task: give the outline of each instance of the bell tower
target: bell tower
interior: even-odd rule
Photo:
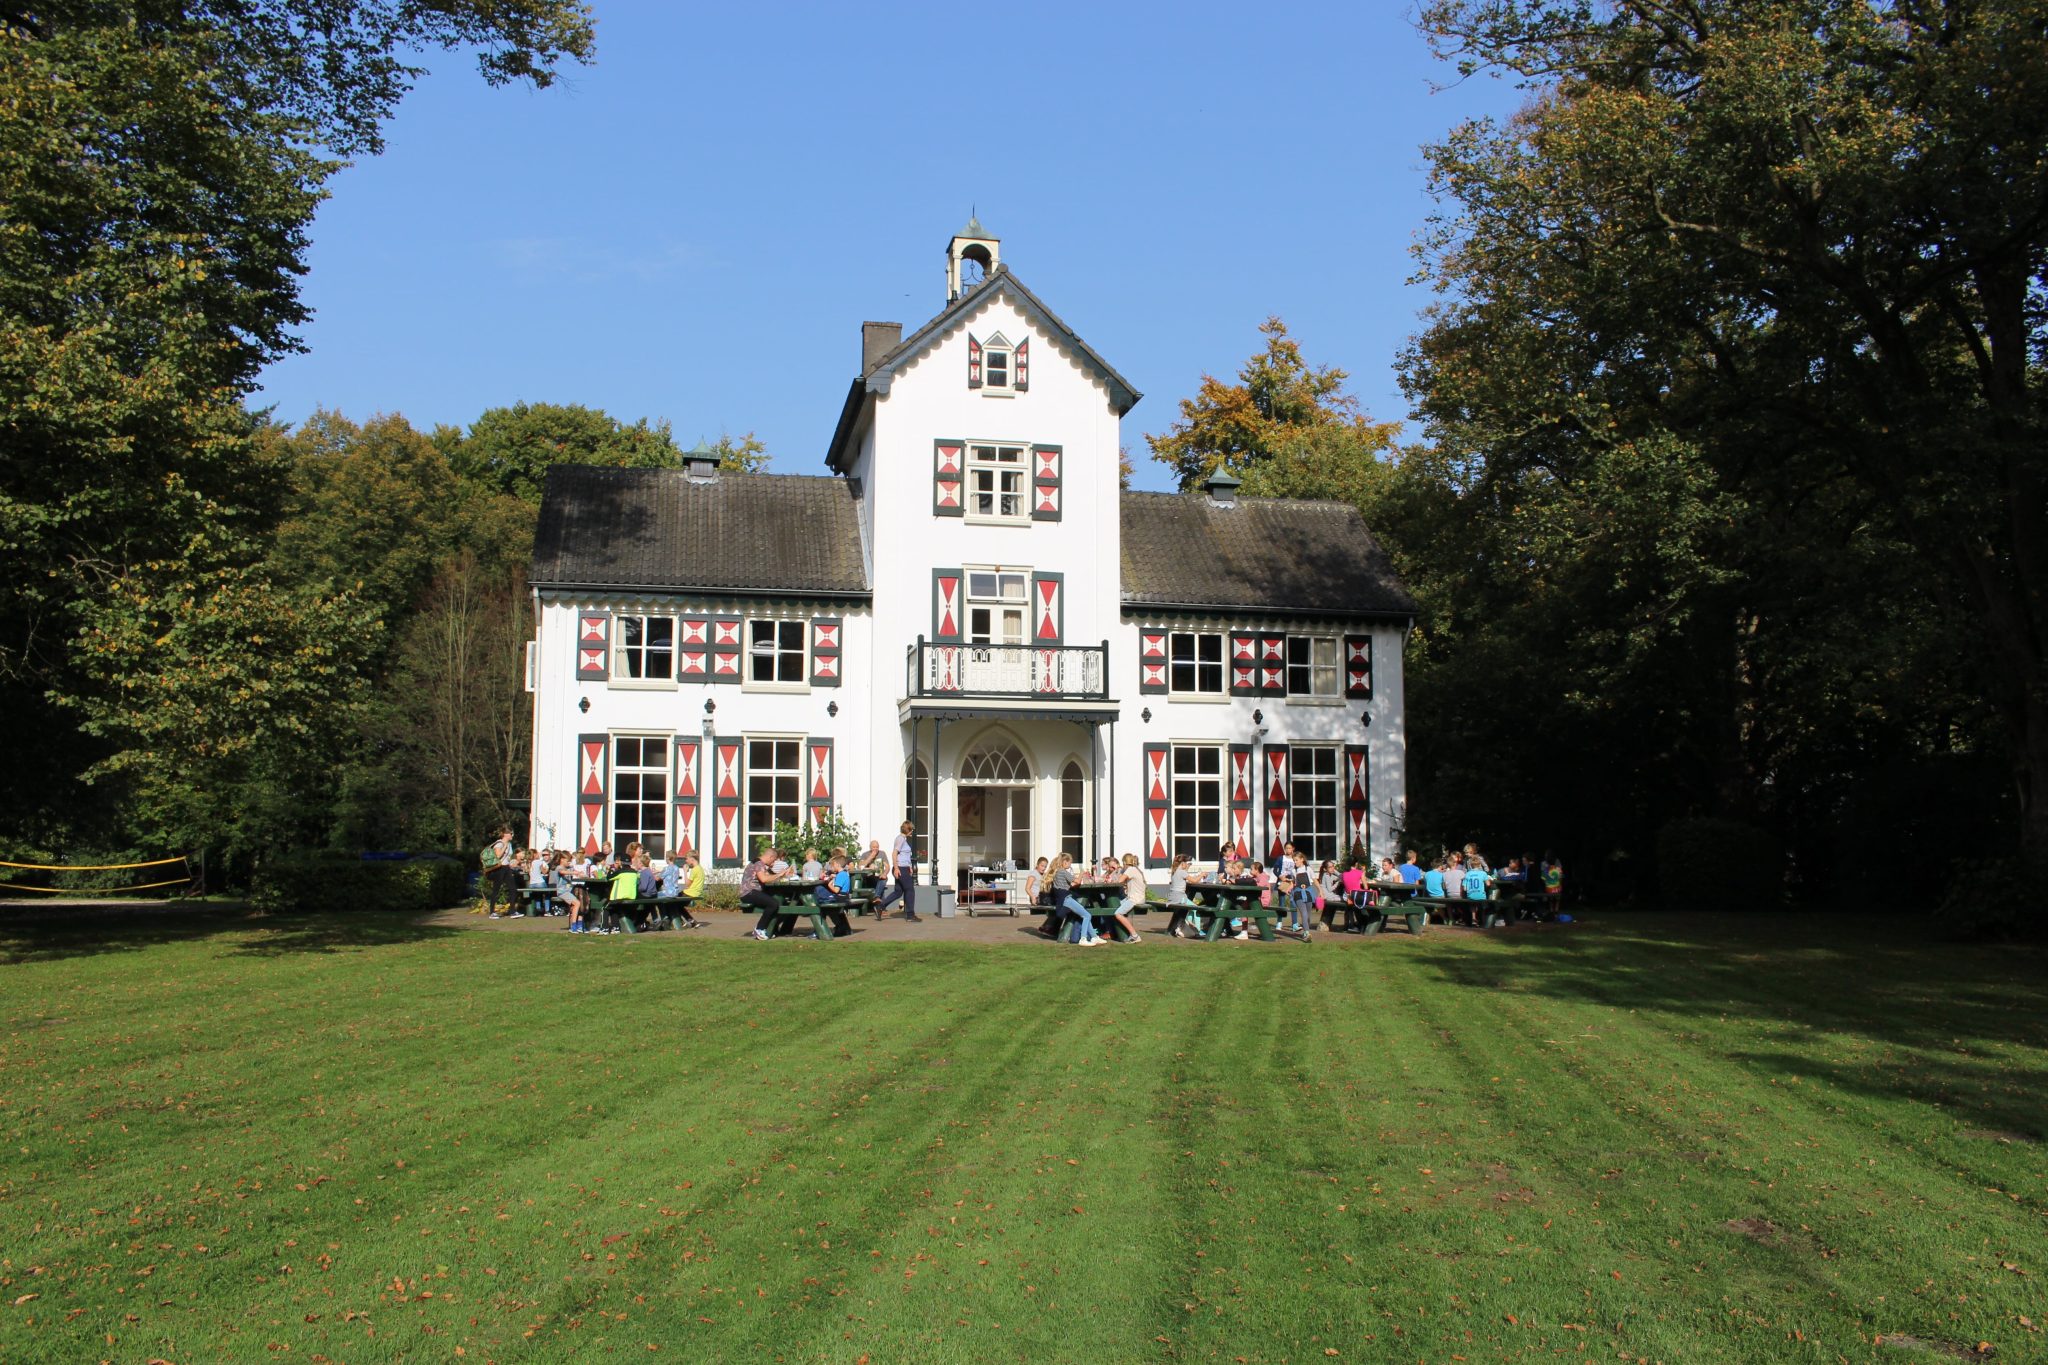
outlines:
[[[999,239],[985,230],[976,216],[971,216],[966,225],[952,236],[947,251],[947,303],[951,304],[986,281],[999,267]]]

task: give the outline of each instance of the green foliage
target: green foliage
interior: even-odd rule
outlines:
[[[2038,881],[2019,858],[1968,859],[1957,866],[1939,907],[1941,937],[1957,942],[1996,943],[2030,940],[2039,941],[2048,936],[2048,907]]]
[[[1784,884],[1784,856],[1775,838],[1763,829],[1737,821],[1711,817],[1688,817],[1667,822],[1657,833],[1655,848],[1658,883],[1657,905],[1671,909],[1775,908],[1781,901]]]
[[[19,739],[0,777],[0,804],[10,836],[47,842],[206,841],[246,849],[306,833],[308,788],[358,703],[364,661],[375,650],[375,607],[356,598],[356,584],[398,600],[422,581],[416,546],[383,560],[349,544],[342,489],[294,483],[294,466],[241,407],[265,364],[295,350],[308,227],[339,155],[376,150],[378,126],[417,73],[400,58],[414,44],[474,49],[488,79],[548,83],[560,58],[587,59],[592,35],[587,11],[565,0],[415,4],[405,0],[208,0],[171,6],[58,0],[0,16],[0,368],[0,694]],[[298,498],[312,533],[280,565],[265,564],[269,529]]]
[[[1197,397],[1181,401],[1179,418],[1165,434],[1146,437],[1153,458],[1171,468],[1181,491],[1197,488],[1217,469],[1227,469],[1245,480],[1247,493],[1266,496],[1348,497],[1347,489],[1370,478],[1372,467],[1389,446],[1398,424],[1374,424],[1361,413],[1356,399],[1342,391],[1347,372],[1334,367],[1310,368],[1282,320],[1272,316],[1259,329],[1267,339],[1266,349],[1247,360],[1234,386],[1204,374]]]
[[[777,845],[793,863],[799,862],[805,849],[816,847],[824,857],[835,847],[842,847],[852,854],[861,850],[860,833],[857,824],[845,818],[843,810],[835,808],[818,815],[814,812],[813,817],[801,826],[778,821],[775,828],[775,838]]]
[[[1821,869],[1863,772],[1958,753],[2007,751],[2017,764],[2026,846],[2048,848],[2048,702],[2038,604],[2048,598],[2048,425],[2044,425],[2043,314],[2024,303],[2042,276],[2048,220],[2021,205],[2048,145],[2041,4],[1873,7],[1854,0],[1695,5],[1682,25],[1663,6],[1621,4],[1596,23],[1575,0],[1439,0],[1422,8],[1423,28],[1448,55],[1528,82],[1533,98],[1512,120],[1464,125],[1428,153],[1442,209],[1419,247],[1426,275],[1443,297],[1402,365],[1433,447],[1404,460],[1388,502],[1412,514],[1376,522],[1426,606],[1410,688],[1417,807],[1576,847],[1579,867],[1644,847],[1669,815],[1702,809],[1795,835],[1798,868]]]
[[[644,418],[628,426],[602,411],[575,404],[517,404],[485,411],[452,448],[449,459],[466,481],[538,506],[549,468],[560,463],[642,468],[680,468],[681,452],[666,421],[651,425]]]
[[[466,872],[460,863],[437,857],[368,861],[342,854],[292,853],[265,859],[251,879],[249,898],[253,907],[275,913],[353,913],[367,911],[425,912],[458,904],[465,895]]]

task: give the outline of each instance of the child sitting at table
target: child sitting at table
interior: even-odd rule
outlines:
[[[662,900],[679,900],[683,893],[682,865],[679,859],[671,857],[665,861],[660,873],[657,895]],[[701,924],[691,913],[686,903],[671,907],[674,914],[680,917],[683,928],[698,928]]]
[[[1447,862],[1440,856],[1428,871],[1424,872],[1421,879],[1424,897],[1443,899],[1446,893],[1446,878]]]
[[[827,913],[834,933],[838,935],[851,935],[851,927],[845,912],[845,904],[851,892],[851,876],[843,856],[833,856],[821,869],[822,876],[812,893],[813,902]]]

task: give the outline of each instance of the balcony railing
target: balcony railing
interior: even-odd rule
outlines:
[[[972,697],[1073,699],[1108,699],[1108,646],[1048,646],[976,644],[929,644],[921,637],[907,652],[907,697],[967,698]]]

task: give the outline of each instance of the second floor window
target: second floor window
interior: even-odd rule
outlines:
[[[1289,695],[1336,699],[1340,695],[1338,683],[1338,639],[1326,636],[1289,636],[1287,642],[1287,691]]]
[[[1029,463],[1025,446],[970,444],[967,457],[968,516],[978,519],[1024,523],[1030,518],[1027,491]]]
[[[622,614],[614,618],[617,659],[614,676],[627,679],[672,679],[674,674],[675,618],[668,616]]]
[[[752,683],[800,685],[807,681],[805,646],[806,623],[794,620],[757,620],[748,621],[748,651],[747,680]]]
[[[968,569],[967,574],[968,641],[977,644],[1021,644],[1025,642],[1025,616],[1027,604],[1027,577],[1024,573]]]
[[[1169,644],[1169,688],[1172,693],[1224,696],[1224,642],[1221,634],[1176,632],[1171,634]]]

